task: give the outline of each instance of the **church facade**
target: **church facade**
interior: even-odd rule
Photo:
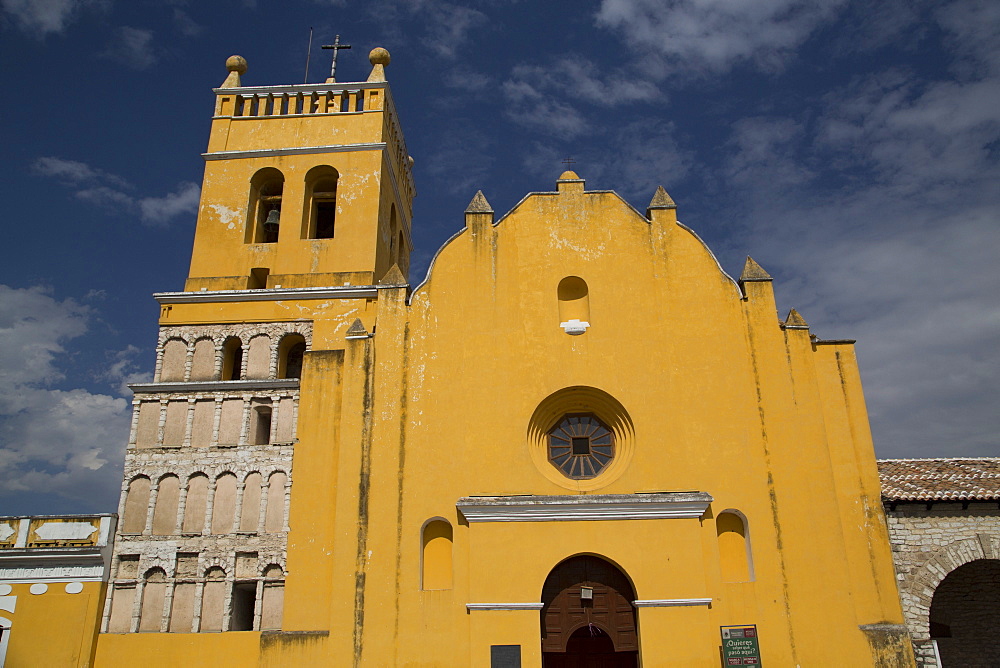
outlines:
[[[678,221],[676,204],[661,187],[643,211],[567,170],[549,191],[531,193],[501,218],[478,192],[465,212],[463,228],[439,250],[423,283],[408,278],[413,190],[412,167],[384,72],[390,56],[376,48],[367,82],[254,87],[240,85],[246,62],[234,56],[216,100],[190,271],[183,292],[159,293],[160,325],[154,382],[137,385],[115,544],[93,665],[145,665],[528,666],[912,666],[915,659],[900,600],[853,341],[818,339],[796,311],[779,321],[770,276],[750,258],[738,280],[728,276],[696,233]]]

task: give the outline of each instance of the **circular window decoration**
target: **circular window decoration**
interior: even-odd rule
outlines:
[[[630,465],[635,452],[635,431],[631,418],[622,403],[608,393],[596,387],[577,385],[556,390],[540,401],[530,418],[527,427],[527,443],[530,456],[539,473],[555,485],[578,492],[589,492],[604,488],[618,480]]]
[[[550,462],[565,475],[572,479],[588,479],[596,476],[614,459],[614,436],[611,430],[606,426],[593,414],[566,414],[548,431],[548,457]]]

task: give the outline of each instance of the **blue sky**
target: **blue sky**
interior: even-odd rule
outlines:
[[[5,227],[0,297],[0,514],[112,511],[116,507],[131,395],[124,384],[150,378],[157,311],[151,292],[181,289],[187,268],[213,100],[211,89],[225,79],[225,59],[236,52],[249,60],[245,85],[302,83],[309,26],[316,28],[310,81],[324,79],[329,57],[317,47],[339,33],[354,49],[340,53],[338,80],[364,80],[369,49],[384,45],[393,55],[387,73],[416,170],[414,284],[420,280],[435,249],[463,224],[462,210],[480,187],[500,215],[530,191],[551,190],[567,156],[591,189],[614,189],[642,211],[659,183],[678,201],[680,219],[706,240],[728,272],[737,276],[748,253],[774,276],[779,309],[797,308],[821,338],[855,338],[879,457],[990,456],[997,454],[1000,353],[997,252],[1000,247],[1000,3],[988,1],[724,0],[596,0],[589,2],[314,1],[0,0],[0,70],[10,95],[1,109]]]

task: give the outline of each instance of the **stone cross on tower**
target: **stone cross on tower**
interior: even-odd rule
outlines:
[[[342,45],[339,41],[339,35],[336,35],[334,43],[330,45],[322,45],[321,49],[329,49],[333,50],[332,61],[330,75],[326,82],[327,83],[335,83],[335,76],[338,52],[342,49],[350,49],[351,45]]]

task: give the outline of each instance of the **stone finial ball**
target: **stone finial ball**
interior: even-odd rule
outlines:
[[[377,47],[370,52],[369,57],[370,62],[373,66],[378,65],[388,66],[390,62],[390,54],[385,48]]]
[[[232,55],[227,59],[226,64],[227,70],[231,72],[236,72],[242,75],[247,71],[247,61],[242,56],[236,55]]]

